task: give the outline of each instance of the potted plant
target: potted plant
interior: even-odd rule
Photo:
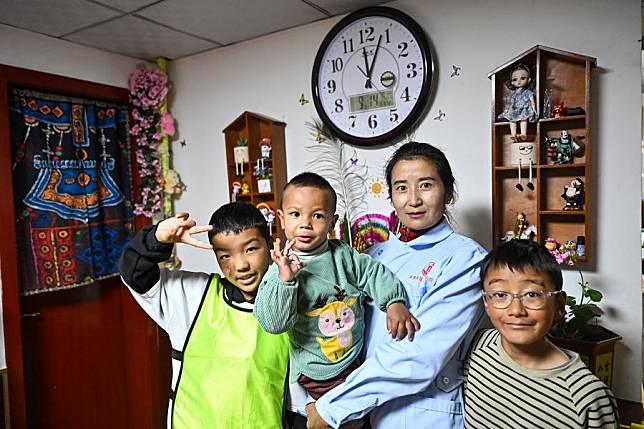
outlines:
[[[598,305],[603,298],[603,294],[594,288],[583,278],[583,274],[579,270],[580,278],[578,284],[580,288],[579,297],[573,296],[566,296],[566,309],[562,317],[555,321],[550,332],[551,339],[557,346],[577,352],[592,372],[610,388],[611,387],[614,362],[614,345],[622,337],[598,324],[598,318],[604,313]],[[568,246],[559,245],[551,238],[546,239],[546,245],[559,264],[574,266],[579,258],[571,242]]]

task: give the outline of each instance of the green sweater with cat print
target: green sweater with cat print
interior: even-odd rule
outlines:
[[[346,369],[359,354],[363,345],[365,328],[363,300],[367,297],[372,298],[383,312],[394,302],[407,302],[403,286],[391,271],[365,254],[360,254],[343,242],[329,239],[327,250],[306,261],[306,265],[291,282],[284,282],[280,279],[277,264],[272,264],[262,280],[255,300],[254,315],[263,329],[271,333],[288,332],[290,341],[289,351],[291,382],[295,382],[301,373],[314,380],[326,380],[334,377]]]

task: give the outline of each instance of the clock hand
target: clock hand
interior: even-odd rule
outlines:
[[[362,74],[366,77],[368,78],[368,77],[367,73],[363,70],[362,69],[358,64],[357,67]]]
[[[368,63],[366,47],[363,47],[362,50],[363,52],[363,56],[365,64],[365,68],[366,72],[363,71],[358,67],[363,74],[364,74],[367,79],[365,85],[365,89],[372,88],[371,79],[371,77],[369,73],[369,63]]]
[[[367,71],[369,82],[371,81],[372,71],[373,73],[373,67],[375,63],[379,50],[382,38],[382,35],[380,35],[377,43],[373,58],[371,62],[370,67],[367,68]]]

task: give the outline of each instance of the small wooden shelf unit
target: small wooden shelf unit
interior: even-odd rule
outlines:
[[[514,230],[517,213],[525,213],[529,224],[534,224],[537,228],[536,240],[543,244],[548,237],[552,237],[561,244],[580,236],[585,236],[585,256],[579,262],[588,262],[592,254],[591,225],[591,200],[592,142],[590,125],[591,121],[590,78],[592,69],[597,65],[595,58],[537,45],[500,66],[489,74],[492,86],[492,101],[491,112],[493,224],[493,236],[495,245],[499,244],[507,231]],[[496,120],[498,116],[504,109],[505,100],[512,94],[505,84],[514,66],[519,63],[528,65],[534,73],[532,85],[539,117],[537,121],[528,123],[528,142],[535,142],[537,162],[532,167],[534,190],[526,189],[529,165],[522,165],[521,174],[524,191],[517,190],[518,168],[510,163],[510,146],[513,142],[510,135],[509,122]],[[573,164],[555,164],[546,154],[545,138],[559,138],[561,130],[566,130],[572,137],[582,137],[586,147],[582,156],[573,158]],[[561,196],[564,187],[577,177],[581,178],[585,186],[585,202],[583,210],[564,211],[565,201]],[[554,118],[543,118],[543,102],[546,89],[551,89],[553,101],[562,101],[565,107],[582,107],[584,114]]]
[[[268,204],[275,213],[275,222],[272,227],[273,239],[278,238],[284,239],[277,214],[281,197],[282,190],[286,183],[287,173],[285,147],[285,130],[286,124],[263,115],[249,112],[244,112],[223,130],[225,138],[226,154],[226,162],[229,198],[232,198],[233,182],[247,183],[250,191],[246,194],[238,194],[236,198],[239,201],[247,202],[256,206],[261,203]],[[270,138],[272,146],[270,157],[263,160],[264,166],[272,168],[272,175],[271,192],[259,192],[257,178],[253,176],[253,169],[261,155],[259,141],[263,138]],[[249,155],[249,163],[244,163],[242,176],[237,174],[234,158],[234,148],[238,139],[243,137],[248,141]]]

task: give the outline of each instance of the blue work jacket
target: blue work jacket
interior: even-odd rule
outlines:
[[[386,315],[371,304],[368,309],[371,317],[366,335],[366,361],[347,378],[346,382],[327,393],[317,401],[316,407],[322,418],[335,428],[350,420],[360,418],[369,413],[373,429],[409,428],[454,429],[463,427],[463,363],[471,341],[484,315],[478,266],[487,252],[476,242],[454,232],[446,220],[421,236],[405,244],[392,235],[388,241],[372,247],[369,252],[373,258],[383,263],[397,275],[404,285],[410,301],[410,309],[422,325],[413,342],[392,340],[386,331]]]

